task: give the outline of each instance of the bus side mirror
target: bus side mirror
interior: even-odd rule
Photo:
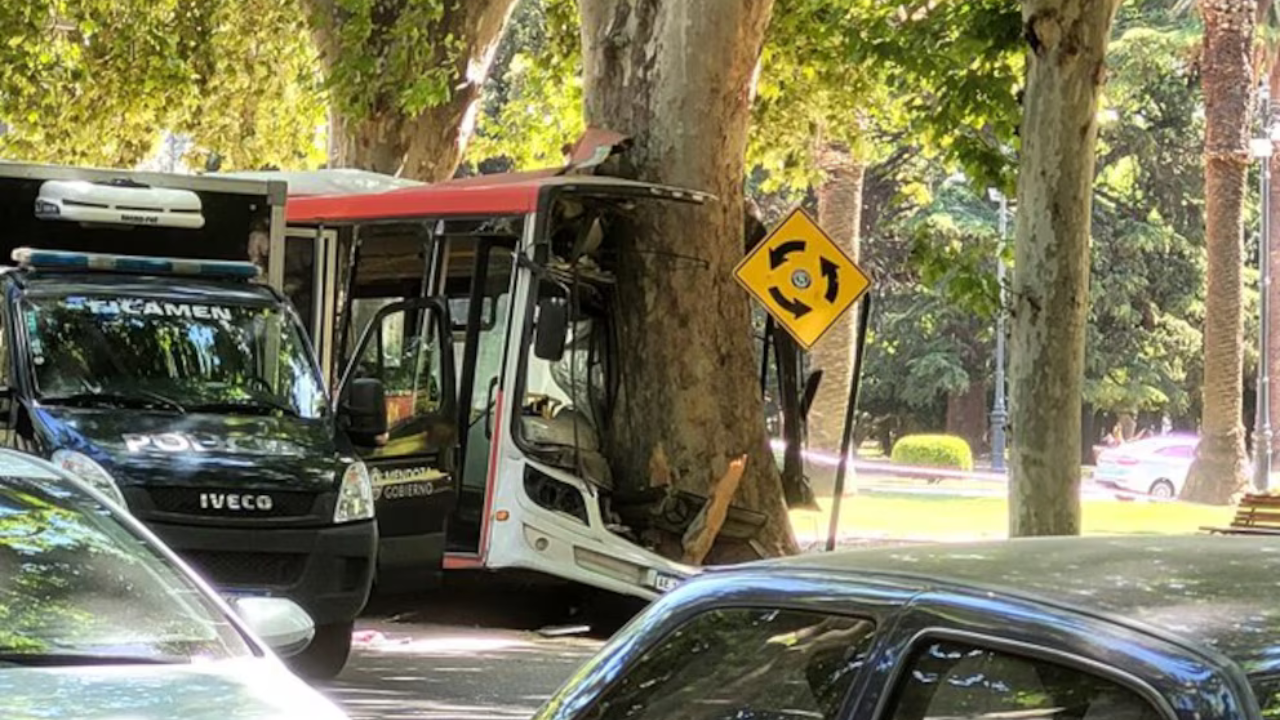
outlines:
[[[370,447],[380,444],[379,439],[388,432],[388,416],[384,385],[380,380],[369,378],[358,378],[352,380],[348,389],[344,411],[348,433],[354,443],[360,445]]]
[[[541,299],[538,304],[538,314],[534,348],[535,356],[540,359],[553,362],[560,360],[563,356],[567,339],[569,322],[567,301],[562,298],[549,297]]]

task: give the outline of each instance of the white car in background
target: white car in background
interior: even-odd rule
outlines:
[[[1103,450],[1099,453],[1093,478],[1097,484],[1135,493],[1146,494],[1159,499],[1174,499],[1180,494],[1195,456],[1200,437],[1193,435],[1171,434],[1146,438]]]

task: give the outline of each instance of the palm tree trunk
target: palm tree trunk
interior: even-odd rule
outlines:
[[[1249,129],[1253,76],[1251,58],[1256,4],[1253,0],[1201,3],[1205,27],[1202,80],[1206,106],[1206,149],[1205,153],[1207,274],[1202,439],[1181,497],[1195,502],[1225,504],[1246,484],[1243,413],[1243,209],[1249,159]]]
[[[1270,305],[1273,310],[1270,320],[1271,329],[1265,361],[1270,363],[1269,372],[1271,402],[1270,407],[1270,417],[1272,428],[1280,428],[1280,373],[1276,373],[1276,359],[1280,357],[1280,312],[1275,312],[1280,306],[1280,247],[1273,241],[1268,249],[1267,255],[1272,278],[1270,289]],[[1280,176],[1280,155],[1273,155],[1269,162],[1273,181],[1271,186],[1270,223],[1273,233],[1280,230],[1280,182],[1275,182]],[[1271,55],[1269,87],[1274,91],[1280,87],[1280,47],[1276,47]],[[1271,451],[1274,457],[1277,438],[1273,438],[1273,444]]]
[[[811,352],[811,368],[823,371],[822,385],[811,406],[808,422],[810,447],[837,454],[840,450],[849,389],[856,351],[857,315],[850,311],[831,327]],[[821,149],[820,163],[826,177],[817,190],[819,223],[828,235],[856,260],[859,256],[861,213],[866,166],[854,160],[847,146],[832,143]]]

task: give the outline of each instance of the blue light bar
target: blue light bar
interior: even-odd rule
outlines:
[[[21,267],[48,270],[79,270],[164,275],[185,275],[216,278],[251,280],[260,276],[260,268],[252,262],[201,260],[74,252],[25,248],[19,248],[12,252],[11,259]]]

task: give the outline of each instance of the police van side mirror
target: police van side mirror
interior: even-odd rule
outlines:
[[[538,313],[534,346],[535,357],[552,362],[560,360],[563,356],[567,339],[569,322],[568,303],[564,298],[548,297],[540,300],[538,304]]]
[[[346,401],[343,408],[347,431],[353,442],[363,446],[374,446],[380,444],[379,439],[388,432],[388,416],[385,393],[385,387],[380,380],[371,378],[356,378],[351,381],[346,393]]]

